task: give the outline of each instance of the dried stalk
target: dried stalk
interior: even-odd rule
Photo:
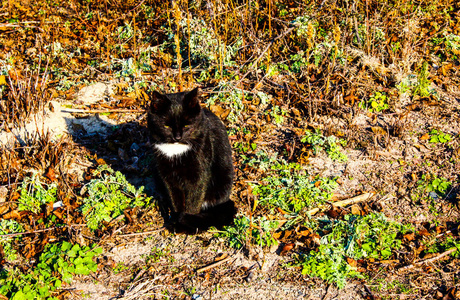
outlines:
[[[372,193],[367,193],[351,198],[345,200],[339,201],[332,203],[333,206],[344,207],[348,205],[349,205],[361,202],[368,200],[374,196],[376,194]],[[307,213],[310,215],[313,215],[317,213],[321,210],[328,209],[326,208],[330,205],[322,205],[318,207],[308,211]]]
[[[234,257],[230,256],[226,258],[210,264],[211,265],[206,266],[196,270],[197,273],[200,273],[208,270],[218,266],[232,259]]]
[[[455,252],[459,249],[456,248],[452,248],[434,257],[427,259],[422,260],[417,262],[414,262],[413,264],[403,267],[398,270],[398,272],[403,272],[411,269],[415,267],[419,267],[423,264],[431,263]]]

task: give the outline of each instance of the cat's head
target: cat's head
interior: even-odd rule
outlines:
[[[191,144],[191,140],[200,132],[200,125],[202,118],[202,110],[199,101],[199,97],[201,92],[198,87],[191,91],[172,94],[162,94],[155,91],[150,95],[150,107],[148,113],[148,124],[150,135],[154,143],[183,144]]]

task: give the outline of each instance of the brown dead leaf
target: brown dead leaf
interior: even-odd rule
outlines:
[[[57,180],[54,168],[50,167],[47,170],[46,174],[45,172],[45,177],[49,179],[50,181],[54,182],[58,181]]]
[[[8,189],[4,186],[0,186],[0,202],[4,202],[5,201],[8,194]]]
[[[347,262],[351,267],[356,268],[358,264],[356,260],[352,258],[348,257],[346,258]]]
[[[10,208],[6,205],[1,205],[0,208],[0,215],[2,215],[8,211],[9,209]]]
[[[21,218],[21,216],[19,212],[16,210],[12,210],[14,211],[11,211],[2,216],[3,219],[15,219],[17,220]]]
[[[426,236],[427,237],[432,235],[428,232],[428,231],[427,229],[423,229],[419,231],[418,230],[418,234],[422,236]]]
[[[449,64],[445,64],[438,69],[438,74],[442,74],[444,76],[448,76],[448,74],[447,73],[452,69],[453,65],[452,63],[447,63]]]
[[[295,244],[293,243],[287,243],[289,244],[285,244],[282,249],[280,253],[281,256],[283,256],[287,254],[287,252],[291,251],[294,248]]]
[[[61,209],[57,209],[53,211],[53,214],[59,219],[63,219],[65,212],[65,211]]]
[[[404,235],[403,234],[403,238],[407,241],[411,241],[415,239],[415,233],[409,233]]]
[[[214,260],[214,262],[220,261],[228,257],[228,253],[220,253]]]
[[[333,206],[332,207],[332,208],[327,211],[326,210],[326,215],[331,218],[333,219],[337,219],[342,215],[342,211],[341,208]]]
[[[10,200],[11,201],[15,201],[20,198],[20,194],[16,191],[11,195]]]
[[[430,137],[431,136],[427,133],[426,133],[420,137],[419,140],[428,140]]]
[[[230,109],[225,109],[218,105],[212,105],[208,108],[221,119],[225,120],[228,116],[231,111]]]
[[[386,133],[385,129],[381,128],[383,127],[377,126],[373,126],[375,127],[371,127],[371,131],[372,130],[374,134],[379,135],[386,135]]]
[[[103,165],[107,164],[104,159],[100,158],[95,161],[99,164],[97,165]]]
[[[285,232],[280,231],[278,232],[273,233],[273,235],[272,235],[274,239],[279,240],[283,234]]]
[[[312,231],[309,229],[305,229],[307,230],[303,230],[297,233],[301,236],[307,236],[311,235]]]
[[[360,206],[356,204],[355,204],[351,206],[351,213],[354,215],[363,215],[363,212]]]

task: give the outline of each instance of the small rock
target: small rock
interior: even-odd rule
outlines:
[[[203,300],[203,297],[201,295],[197,294],[193,294],[192,297],[193,300]]]
[[[254,278],[254,271],[250,271],[247,276],[244,280],[247,282],[251,282]]]
[[[4,202],[6,199],[7,193],[8,195],[8,190],[5,186],[1,186],[0,189],[0,202]]]
[[[433,191],[429,192],[429,197],[433,199],[434,200],[440,199],[439,198],[439,197],[437,193]]]
[[[128,157],[126,153],[122,148],[118,148],[118,155],[121,160],[124,161],[128,160]]]
[[[56,201],[58,202],[54,202],[53,205],[53,210],[54,210],[63,206],[63,202],[61,201]]]
[[[140,149],[140,146],[138,144],[134,143],[133,143],[130,148],[131,151],[135,153]]]

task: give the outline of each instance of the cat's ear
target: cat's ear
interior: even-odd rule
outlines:
[[[165,105],[167,100],[166,100],[165,96],[160,93],[156,91],[154,91],[149,95],[150,101],[150,110],[154,111],[158,111],[162,109]]]
[[[184,98],[184,102],[187,107],[191,110],[200,110],[200,103],[199,98],[201,94],[202,93],[200,88],[198,87],[194,89],[186,94]]]

